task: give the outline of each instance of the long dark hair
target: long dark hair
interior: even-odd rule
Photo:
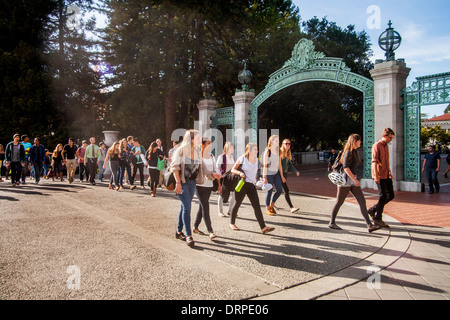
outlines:
[[[150,145],[148,149],[149,153],[148,151],[148,160],[151,160],[151,157],[154,152],[153,153],[154,148],[157,148],[158,146],[156,142],[157,141],[153,141]]]

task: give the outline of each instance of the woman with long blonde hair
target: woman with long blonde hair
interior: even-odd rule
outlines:
[[[347,182],[345,185],[337,187],[337,192],[336,203],[332,211],[329,227],[332,229],[342,230],[335,222],[338,212],[349,192],[351,192],[356,199],[360,207],[361,212],[367,225],[368,231],[373,232],[381,227],[373,225],[369,217],[364,196],[360,186],[360,183],[356,175],[357,167],[362,163],[357,151],[361,146],[361,136],[357,134],[351,134],[348,139],[344,148],[340,161],[342,163],[346,177]]]
[[[119,177],[118,179],[120,167],[121,154],[119,146],[121,142],[117,141],[113,143],[113,144],[108,150],[106,156],[103,166],[103,170],[104,169],[106,168],[106,164],[109,159],[109,164],[111,173],[111,177],[109,185],[109,189],[114,189],[113,186],[113,182],[115,185],[115,189],[118,191],[120,188]]]
[[[289,193],[289,189],[287,185],[287,178],[289,169],[291,169],[298,177],[300,174],[293,164],[292,162],[291,147],[291,141],[288,139],[284,139],[280,151],[281,163],[283,171],[283,175],[285,180],[282,184],[286,201],[290,208],[291,214],[299,210],[299,208],[294,207],[291,201]]]
[[[279,135],[272,135],[268,141],[267,147],[263,155],[263,174],[264,184],[270,183],[273,187],[268,191],[265,198],[266,210],[266,214],[271,215],[276,215],[276,212],[274,208],[275,203],[282,193],[283,188],[282,183],[286,181],[284,177],[281,162],[279,143]],[[277,191],[272,195],[274,187]]]
[[[245,149],[245,154],[239,158],[237,160],[231,172],[241,177],[241,179],[245,179],[245,182],[240,191],[235,193],[235,202],[231,212],[230,230],[239,230],[235,223],[235,222],[239,208],[246,194],[249,199],[253,208],[255,216],[261,229],[261,233],[265,234],[274,230],[274,228],[266,226],[264,220],[260,205],[259,199],[255,184],[256,184],[256,178],[259,167],[258,154],[258,146],[253,143],[248,143]]]
[[[195,193],[197,184],[203,184],[205,175],[209,180],[220,179],[220,175],[209,171],[203,161],[200,147],[202,142],[200,134],[197,130],[188,130],[185,134],[182,142],[180,146],[176,151],[170,169],[174,174],[176,182],[175,192],[180,200],[181,205],[178,217],[178,224],[175,236],[178,239],[185,240],[188,246],[193,247],[194,243],[191,227],[191,206],[193,197]],[[183,228],[185,229],[186,235],[183,234]]]
[[[55,149],[52,156],[53,160],[53,169],[54,173],[53,180],[54,182],[54,179],[55,175],[59,175],[61,181],[63,181],[63,165],[62,167],[63,160],[62,149],[63,151],[63,146],[62,144],[58,144]]]

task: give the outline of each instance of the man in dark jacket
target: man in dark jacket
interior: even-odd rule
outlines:
[[[20,142],[20,135],[16,133],[13,137],[14,140],[9,143],[6,147],[5,152],[5,157],[6,167],[10,166],[11,170],[11,182],[13,186],[20,185],[20,181],[22,170],[22,168],[25,164],[25,151],[24,147]]]
[[[40,145],[40,140],[37,136],[34,140],[34,144],[31,149],[30,152],[30,161],[33,166],[34,166],[35,178],[35,183],[39,183],[42,173],[46,158],[46,154],[45,149],[43,145]]]

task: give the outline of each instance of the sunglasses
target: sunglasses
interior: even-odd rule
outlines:
[[[287,145],[291,145],[291,143],[286,143],[286,142],[283,144]]]

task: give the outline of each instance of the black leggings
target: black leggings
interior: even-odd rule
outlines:
[[[231,224],[235,224],[237,213],[242,202],[246,194],[249,199],[254,210],[255,216],[259,224],[261,229],[266,227],[260,205],[259,199],[255,185],[252,183],[245,182],[240,192],[235,191],[235,203],[232,209],[231,214]]]
[[[209,201],[212,189],[211,187],[205,187],[197,186],[196,189],[196,193],[197,197],[199,200],[200,204],[198,209],[196,218],[194,224],[194,229],[198,229],[199,224],[200,225],[202,218],[204,219],[207,230],[209,233],[213,233],[213,228],[212,230],[209,208]]]
[[[333,209],[330,222],[334,224],[339,210],[346,198],[346,197],[350,191],[353,194],[357,201],[360,207],[361,212],[368,226],[372,224],[369,217],[367,210],[366,203],[364,196],[360,187],[352,186],[348,186],[344,187],[337,187],[337,201]]]
[[[160,171],[158,169],[150,168],[149,168],[150,184],[150,189],[152,190],[156,189],[156,188],[158,184]]]
[[[283,174],[286,181],[286,182],[282,183],[283,188],[284,192],[284,194],[286,201],[288,204],[290,208],[294,208],[293,207],[289,194],[289,189],[287,185],[287,176],[287,172]]]

